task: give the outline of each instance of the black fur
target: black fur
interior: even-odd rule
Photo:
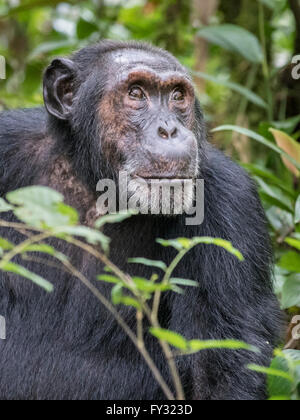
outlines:
[[[155,243],[156,237],[165,238],[204,236],[218,237],[229,240],[243,253],[246,260],[242,263],[222,249],[214,246],[199,246],[186,257],[175,273],[177,277],[199,280],[199,288],[187,288],[184,296],[170,293],[164,295],[160,313],[161,326],[178,332],[190,339],[238,339],[259,347],[261,354],[238,351],[205,351],[193,356],[178,359],[178,365],[188,399],[215,399],[252,400],[265,398],[265,381],[262,375],[247,370],[245,366],[250,363],[268,365],[274,348],[278,341],[281,315],[272,290],[271,274],[272,256],[265,218],[255,187],[243,170],[206,142],[201,112],[197,107],[198,139],[201,144],[201,176],[205,181],[205,222],[200,226],[186,227],[183,216],[165,219],[148,216],[137,216],[119,225],[109,227],[106,233],[112,237],[111,259],[121,268],[131,274],[151,277],[151,269],[127,264],[128,257],[142,257],[170,262],[174,256],[174,252]],[[31,270],[40,273],[55,285],[54,293],[48,294],[28,281],[2,272],[0,287],[0,315],[5,316],[7,324],[7,341],[0,341],[0,399],[127,399],[144,400],[165,398],[150,371],[133,345],[114,320],[84,286],[63,271],[33,263],[27,263]],[[67,156],[80,182],[93,192],[97,177],[108,170],[105,162],[99,162],[100,146],[95,143],[98,127],[95,112],[108,73],[104,71],[95,89],[93,76],[88,77],[100,59],[105,63],[106,52],[135,47],[164,58],[174,70],[181,66],[169,54],[145,45],[104,42],[75,54],[73,58],[80,70],[80,79],[76,80],[76,89],[81,100],[77,103],[72,125],[48,116],[44,109],[5,112],[0,115],[0,194],[3,198],[7,192],[26,185],[46,184],[53,165],[58,156]],[[103,271],[102,265],[81,252],[58,242],[58,247],[71,257],[73,263],[91,280]],[[167,381],[172,386],[166,363],[155,340],[147,334],[146,345]],[[133,310],[120,306],[119,311],[134,330],[136,321]],[[1,235],[15,242],[20,241],[21,235],[11,230],[2,230]],[[99,287],[109,298],[110,287],[102,284]],[[71,190],[67,202],[74,203]]]

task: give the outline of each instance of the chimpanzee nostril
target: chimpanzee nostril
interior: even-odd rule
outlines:
[[[178,133],[178,130],[175,126],[172,131],[171,129],[171,138],[173,138],[177,137]]]
[[[158,132],[159,136],[164,139],[168,139],[169,138],[169,134],[167,130],[162,127],[159,127]]]
[[[158,132],[159,136],[164,139],[174,138],[177,137],[178,133],[178,131],[177,127],[174,127],[170,129],[162,127],[159,127]]]

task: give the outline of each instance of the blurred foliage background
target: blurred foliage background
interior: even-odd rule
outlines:
[[[245,167],[256,180],[267,215],[271,235],[276,253],[275,290],[290,322],[290,333],[286,340],[288,349],[300,349],[300,342],[291,335],[300,312],[300,190],[299,184],[300,166],[300,70],[296,67],[300,59],[292,64],[292,58],[300,53],[300,0],[73,0],[67,1],[53,0],[0,0],[0,54],[6,58],[7,80],[0,80],[0,111],[8,108],[36,106],[42,104],[41,77],[44,69],[51,59],[59,55],[65,55],[103,38],[144,40],[167,49],[192,71],[200,100],[204,109],[209,129],[218,127],[212,138],[213,142]],[[300,375],[294,387],[299,387]]]

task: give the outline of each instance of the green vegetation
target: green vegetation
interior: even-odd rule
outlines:
[[[102,38],[146,40],[167,49],[176,55],[182,63],[191,69],[210,128],[214,130],[213,142],[242,165],[256,180],[269,223],[269,227],[275,250],[276,266],[274,276],[275,289],[282,306],[291,322],[291,331],[295,326],[293,321],[300,311],[300,83],[297,77],[297,61],[292,66],[292,58],[300,52],[300,0],[243,0],[239,1],[217,0],[106,0],[65,1],[53,0],[0,0],[0,54],[7,59],[7,80],[0,80],[0,109],[35,106],[42,103],[41,79],[43,70],[53,57],[64,55]],[[27,189],[7,195],[7,201],[0,199],[0,212],[12,209],[26,230],[30,226],[37,233],[17,248],[0,238],[1,269],[14,272],[33,281],[50,292],[52,285],[43,279],[12,263],[12,255],[39,252],[50,255],[72,270],[64,256],[42,242],[48,237],[57,236],[67,241],[74,241],[74,236],[82,238],[84,246],[97,243],[101,245],[109,273],[98,280],[114,283],[112,298],[113,304],[123,304],[136,307],[139,322],[146,315],[144,306],[154,294],[158,299],[161,293],[171,289],[178,293],[182,285],[194,287],[192,280],[172,279],[172,271],[160,261],[133,261],[161,268],[165,274],[162,279],[129,279],[115,267],[111,267],[107,256],[109,241],[98,229],[104,223],[118,221],[113,219],[100,222],[94,230],[78,225],[78,217],[75,210],[63,204],[63,197],[52,191],[31,190],[29,194]],[[270,399],[300,399],[300,341],[288,336],[286,350],[278,349],[271,368],[252,366],[248,367],[268,374]],[[154,322],[152,332],[161,342],[166,353],[170,352],[174,346],[181,352],[199,351],[204,348],[245,348],[246,344],[228,342],[218,343],[188,342],[182,337],[163,330]],[[211,238],[197,238],[192,241],[178,240],[168,244],[161,241],[162,245],[175,247],[181,257],[200,241],[211,242]],[[238,258],[243,258],[230,244],[219,241],[216,245],[224,247]],[[180,396],[180,387],[176,381],[176,371],[173,366],[174,379]],[[163,378],[157,378],[168,393]],[[114,305],[106,301],[108,308],[114,311]],[[137,345],[141,347],[139,337],[135,337]],[[155,308],[149,311],[154,314],[155,321]]]

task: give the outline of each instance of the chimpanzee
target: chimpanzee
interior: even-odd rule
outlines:
[[[246,368],[249,363],[268,365],[280,335],[281,314],[271,286],[272,255],[265,218],[254,184],[240,167],[208,143],[203,115],[188,72],[171,54],[147,44],[134,42],[103,41],[75,53],[71,58],[55,59],[44,73],[44,108],[4,112],[0,116],[0,193],[3,198],[7,192],[30,185],[48,186],[63,193],[67,202],[78,210],[83,224],[92,225],[97,215],[94,209],[97,198],[96,185],[101,178],[117,180],[119,171],[126,171],[133,180],[166,179],[205,179],[205,215],[203,223],[193,226],[186,225],[186,214],[160,215],[140,214],[105,229],[105,233],[112,238],[110,259],[128,274],[150,278],[154,270],[143,265],[128,264],[129,257],[141,257],[170,263],[176,254],[174,249],[161,246],[155,239],[206,236],[230,240],[246,259],[241,262],[221,247],[200,245],[188,254],[178,267],[174,277],[198,280],[199,287],[186,287],[184,295],[171,292],[164,293],[159,312],[161,326],[184,335],[188,339],[234,339],[244,341],[259,348],[261,353],[224,350],[208,350],[176,360],[187,398],[205,400],[253,400],[266,398],[265,377]],[[37,261],[22,261],[29,269],[44,276],[54,284],[54,292],[49,294],[29,281],[7,273],[1,272],[0,313],[6,319],[7,339],[0,342],[0,398],[4,400],[81,400],[105,400],[122,399],[143,400],[164,399],[164,395],[144,360],[114,319],[79,281],[53,264],[45,265]],[[73,264],[93,282],[104,269],[103,265],[81,251],[58,241],[58,248],[70,257]],[[173,388],[167,364],[155,339],[145,330],[146,346],[168,384]],[[121,306],[117,308],[131,328],[136,329],[136,317],[133,308]],[[0,235],[16,243],[25,237],[20,232],[2,229]],[[111,286],[94,282],[106,296],[110,296]]]

